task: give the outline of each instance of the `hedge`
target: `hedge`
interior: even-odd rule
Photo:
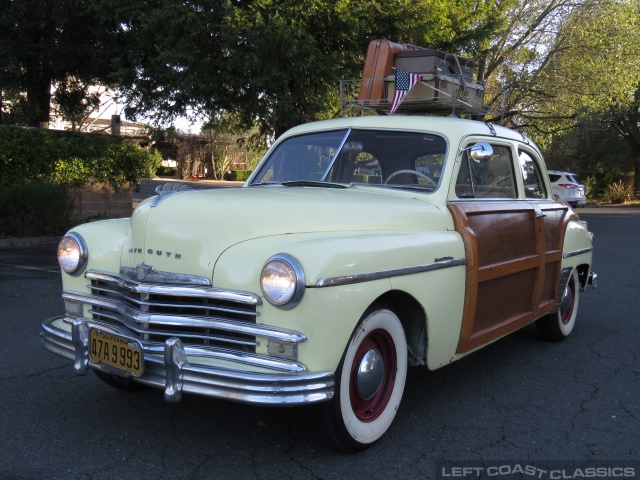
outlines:
[[[120,137],[72,132],[64,132],[16,127],[0,127],[0,186],[30,183],[39,183],[64,186],[70,188],[78,188],[97,183],[108,184],[117,191],[121,186],[130,185],[138,190],[141,178],[153,175],[161,162],[161,155],[157,152],[150,152],[139,146],[125,143]]]
[[[246,181],[249,177],[252,174],[253,170],[234,170],[225,173],[222,179],[229,181]]]
[[[2,187],[0,191],[0,237],[58,236],[64,234],[72,225],[73,204],[68,194],[68,190],[64,187],[35,183],[27,183]]]

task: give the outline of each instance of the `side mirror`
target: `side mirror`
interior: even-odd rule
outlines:
[[[470,152],[469,154],[470,158],[479,163],[489,160],[492,155],[493,157],[493,148],[489,143],[485,142],[479,142],[470,147]]]

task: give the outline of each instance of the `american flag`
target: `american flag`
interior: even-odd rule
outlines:
[[[415,85],[423,79],[423,75],[408,72],[401,69],[396,69],[395,76],[395,92],[389,114],[393,114],[399,106],[403,99]]]

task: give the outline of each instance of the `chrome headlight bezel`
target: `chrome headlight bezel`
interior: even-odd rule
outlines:
[[[293,308],[301,302],[305,289],[305,279],[304,272],[300,263],[292,256],[284,253],[280,253],[271,257],[264,265],[260,277],[260,286],[263,294],[267,301],[278,308],[287,310]]]
[[[61,240],[58,245],[57,254],[58,264],[64,272],[72,276],[78,276],[82,274],[86,268],[88,261],[88,249],[86,243],[81,235],[75,232],[68,232]]]

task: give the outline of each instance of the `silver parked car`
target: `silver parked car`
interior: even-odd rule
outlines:
[[[579,183],[575,174],[568,172],[549,170],[548,172],[554,194],[564,200],[575,208],[586,206],[586,190],[584,185]]]

